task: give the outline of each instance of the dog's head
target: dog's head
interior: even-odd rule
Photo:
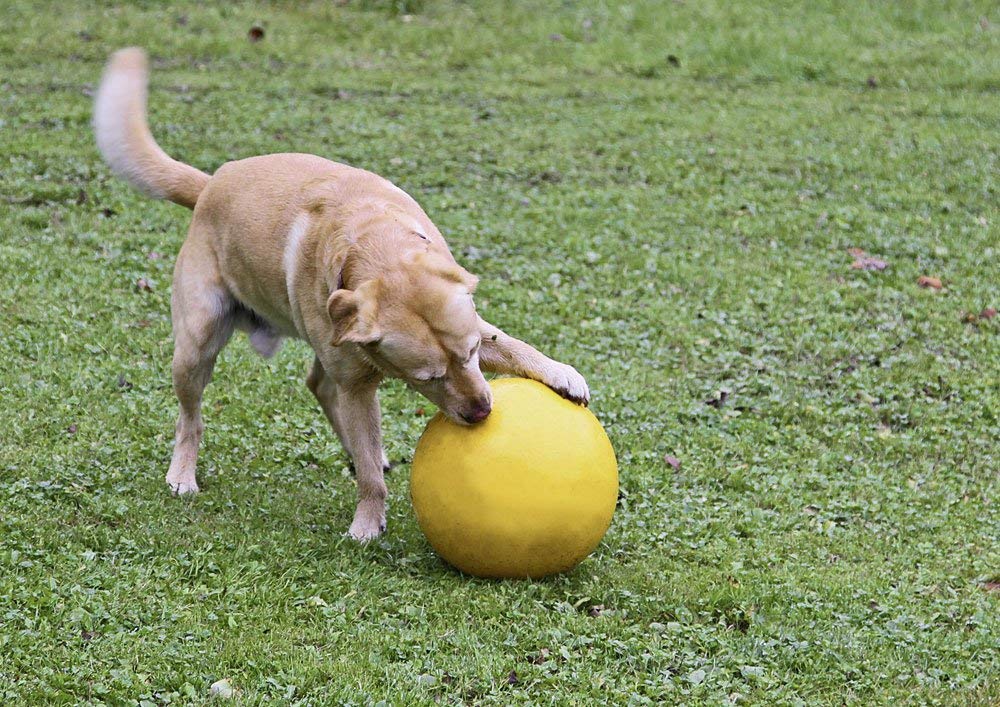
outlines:
[[[400,378],[437,405],[449,418],[460,424],[472,424],[487,418],[492,406],[491,391],[479,367],[480,327],[472,296],[478,279],[444,256],[431,252],[420,252],[403,258],[397,268],[363,284],[355,290],[340,289],[332,293],[327,304],[334,330],[333,345],[337,346],[349,342],[358,344],[376,366],[389,375]]]

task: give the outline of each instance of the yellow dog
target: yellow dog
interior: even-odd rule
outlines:
[[[174,494],[197,493],[196,463],[203,427],[199,408],[217,356],[236,328],[248,331],[253,347],[264,356],[273,355],[286,335],[306,340],[316,355],[307,383],[356,466],[359,500],[349,534],[360,541],[374,538],[384,530],[386,489],[377,386],[385,376],[401,378],[460,424],[475,424],[489,415],[493,399],[482,371],[512,374],[538,380],[574,402],[588,403],[588,385],[576,370],[507,335],[478,316],[471,296],[478,280],[457,264],[439,231],[411,196],[376,174],[306,154],[273,154],[226,163],[211,176],[167,156],[153,139],[146,123],[147,62],[143,51],[131,47],[113,54],[97,94],[94,123],[98,147],[114,171],[146,194],[194,209],[191,225],[176,262],[172,292],[173,380],[180,407],[173,454],[166,481]]]

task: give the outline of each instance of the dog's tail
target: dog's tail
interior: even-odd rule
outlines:
[[[170,158],[156,143],[149,130],[146,117],[147,78],[148,74],[146,55],[140,48],[127,48],[113,54],[108,64],[96,95],[94,111],[94,126],[98,148],[114,172],[125,179],[137,189],[155,198],[166,199],[192,209],[210,177],[199,170]]]

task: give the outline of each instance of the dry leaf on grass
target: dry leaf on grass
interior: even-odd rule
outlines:
[[[860,248],[849,248],[847,252],[855,259],[851,265],[851,269],[871,271],[880,271],[884,270],[888,267],[888,263],[884,260],[874,257],[870,255]]]
[[[881,271],[886,269],[888,265],[886,261],[876,258],[867,256],[856,260],[851,265],[852,269],[871,271]]]
[[[528,656],[528,662],[535,665],[539,665],[545,662],[550,657],[550,650],[546,648],[541,648],[538,652]]]

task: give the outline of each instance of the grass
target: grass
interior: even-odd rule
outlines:
[[[477,2],[44,4],[11,0],[0,15],[0,418],[0,702],[186,704],[206,701],[211,682],[226,677],[243,704],[524,703],[988,704],[1000,702],[1000,565],[1000,322],[978,314],[1000,304],[1000,94],[1000,18],[993,3]],[[208,393],[199,498],[169,500],[163,484],[176,408],[170,387],[169,277],[189,214],[131,192],[100,163],[89,128],[91,93],[108,52],[131,43],[147,47],[154,59],[150,120],[167,152],[209,171],[229,159],[279,150],[314,152],[383,173],[417,197],[446,234],[460,260],[483,278],[477,301],[489,319],[583,371],[620,460],[622,503],[599,550],[570,575],[531,583],[466,579],[440,563],[422,537],[407,502],[407,464],[391,472],[389,534],[365,548],[343,539],[355,498],[347,461],[303,384],[310,355],[300,343],[263,363],[240,337],[224,353]],[[389,384],[382,395],[389,456],[405,463],[424,424],[417,395]],[[890,264],[881,272],[851,270],[847,248],[860,247]],[[921,274],[943,279],[940,292],[917,287]],[[253,24],[266,32],[259,43],[246,38]]]

